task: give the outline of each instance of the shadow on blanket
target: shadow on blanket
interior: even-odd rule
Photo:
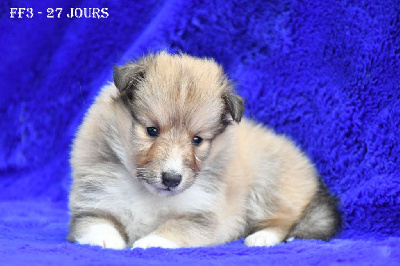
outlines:
[[[197,1],[193,0],[145,1],[116,1],[105,4],[101,1],[22,1],[17,5],[8,1],[2,2],[0,57],[0,263],[15,264],[42,263],[73,264],[145,264],[155,265],[169,263],[178,265],[251,264],[312,264],[347,263],[394,264],[400,260],[400,4],[397,0],[381,1],[284,1]],[[66,241],[68,217],[67,202],[70,174],[68,159],[71,140],[85,112],[102,85],[111,80],[112,66],[158,49],[167,49],[172,52],[181,51],[197,56],[214,57],[236,81],[237,89],[247,100],[247,115],[254,118],[291,137],[313,160],[330,189],[341,198],[341,207],[346,220],[343,232],[330,242],[299,240],[269,248],[247,248],[241,239],[218,247],[171,250],[150,249],[116,251],[72,244]],[[66,18],[71,7],[80,8],[108,8],[108,18]],[[23,18],[10,18],[10,8],[29,7],[34,10],[24,10]],[[47,18],[47,8],[64,8],[59,17]]]

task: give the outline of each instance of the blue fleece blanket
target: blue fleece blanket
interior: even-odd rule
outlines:
[[[300,264],[400,264],[400,4],[398,0],[281,1],[202,1],[198,0],[138,1],[21,1],[1,1],[0,9],[0,265],[51,264],[63,265],[82,264],[195,265]],[[310,156],[329,187],[341,200],[340,207],[345,219],[342,232],[331,241],[297,240],[270,248],[247,248],[241,240],[215,247],[169,250],[158,249],[117,251],[79,245],[67,242],[68,222],[68,191],[71,181],[68,159],[71,141],[83,116],[101,87],[112,79],[112,66],[160,49],[216,58],[235,81],[239,93],[247,99],[246,114],[290,137]],[[72,9],[74,18],[69,17]]]

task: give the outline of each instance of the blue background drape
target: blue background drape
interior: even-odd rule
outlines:
[[[0,261],[17,264],[30,262],[68,264],[177,264],[268,264],[299,263],[311,264],[340,263],[372,263],[385,264],[399,262],[400,256],[400,0],[319,1],[282,0],[228,1],[173,0],[161,1],[21,1],[0,2]],[[343,232],[331,241],[297,240],[271,248],[248,248],[240,240],[217,247],[173,250],[136,250],[115,251],[73,244],[66,241],[68,226],[68,190],[71,182],[69,160],[71,142],[84,114],[103,85],[112,80],[112,67],[161,49],[176,53],[180,51],[196,56],[215,58],[235,82],[237,91],[247,99],[246,114],[294,140],[312,159],[325,182],[340,199],[345,221]],[[102,19],[65,17],[70,8],[108,8],[108,17]],[[33,18],[10,18],[11,8],[33,8]],[[46,18],[48,8],[64,8],[60,18]]]

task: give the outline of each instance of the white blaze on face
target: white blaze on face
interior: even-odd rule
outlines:
[[[181,152],[179,148],[177,147],[173,147],[168,155],[167,159],[164,165],[162,172],[172,172],[183,175],[183,160]]]

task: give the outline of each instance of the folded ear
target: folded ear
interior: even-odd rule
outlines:
[[[117,87],[121,94],[124,94],[128,92],[128,89],[134,89],[139,82],[145,78],[145,68],[142,64],[138,63],[130,63],[125,65],[117,67],[114,67],[114,72],[113,77],[115,86]]]
[[[234,121],[238,123],[240,122],[245,110],[244,104],[244,99],[240,96],[231,91],[228,91],[223,94],[223,98],[227,109],[231,115]]]

